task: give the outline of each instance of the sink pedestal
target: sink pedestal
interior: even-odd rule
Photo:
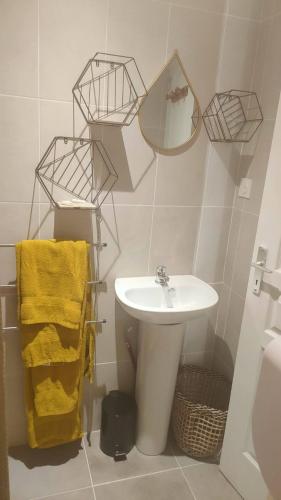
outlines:
[[[164,451],[166,446],[171,412],[178,369],[182,347],[185,325],[183,324],[154,324],[141,321],[140,323],[138,357],[136,383],[136,397],[138,408],[137,441],[136,444],[140,452],[147,455],[156,455],[160,454]]]

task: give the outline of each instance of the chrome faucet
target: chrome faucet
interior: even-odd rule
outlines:
[[[158,265],[156,269],[156,277],[155,282],[161,285],[162,286],[167,286],[168,283],[170,279],[168,275],[166,273],[166,266],[162,265]]]

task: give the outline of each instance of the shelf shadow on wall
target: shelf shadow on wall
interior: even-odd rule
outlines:
[[[214,361],[213,365],[214,369],[223,375],[231,382],[232,382],[233,375],[235,363],[235,358],[234,360],[230,349],[225,339],[220,337],[221,336],[216,335],[214,354]],[[225,335],[227,339],[228,332],[226,332]],[[238,338],[239,340],[239,335]]]
[[[140,146],[141,150],[134,149],[133,153],[139,154],[142,151],[145,159],[143,164],[136,174],[135,170],[136,162],[139,161],[139,157],[133,158],[131,162],[128,157],[127,149],[124,140],[126,127],[97,125],[92,125],[90,128],[90,132],[91,138],[101,140],[110,157],[119,178],[111,191],[118,192],[124,192],[126,193],[135,192],[156,160],[156,153],[149,147],[147,145],[141,135],[140,130],[136,131],[132,140],[138,141],[138,146]],[[145,149],[146,153],[142,149],[142,145]]]

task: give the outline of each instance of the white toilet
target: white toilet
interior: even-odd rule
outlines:
[[[253,412],[253,438],[256,455],[263,477],[274,500],[281,500],[281,340],[279,338],[270,342],[264,353]]]

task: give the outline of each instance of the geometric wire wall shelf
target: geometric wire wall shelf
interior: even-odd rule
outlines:
[[[59,208],[75,207],[97,209],[103,202],[117,180],[118,176],[106,151],[103,145],[100,141],[83,138],[65,137],[55,137],[46,151],[36,169],[36,175],[44,190],[53,205]]]
[[[147,94],[146,88],[134,58],[112,54],[100,53],[96,53],[94,57],[90,59],[78,79],[72,90],[74,98],[88,124],[130,125],[138,111],[142,97]]]
[[[262,111],[257,96],[255,92],[234,90],[229,91],[215,94],[203,115],[204,124],[210,140],[213,142],[249,142],[263,121]]]

